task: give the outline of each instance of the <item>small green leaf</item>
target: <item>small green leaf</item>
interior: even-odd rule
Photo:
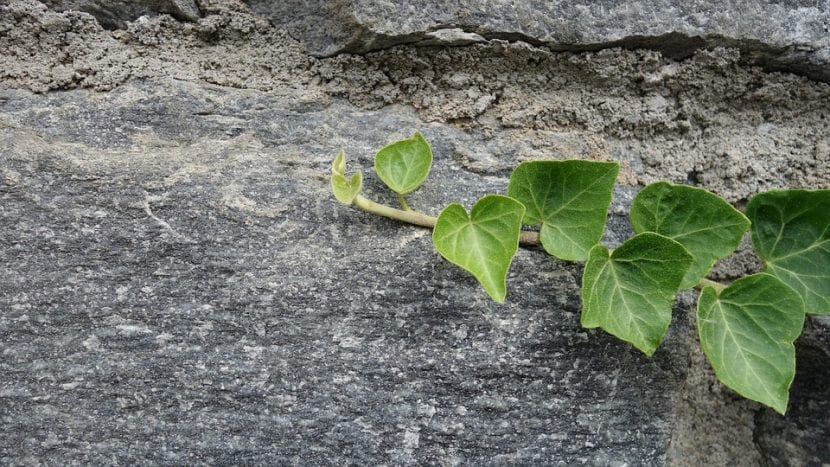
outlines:
[[[749,229],[750,223],[745,216],[720,197],[703,189],[682,185],[675,185],[664,182],[658,182],[648,186],[639,192],[632,203],[630,218],[635,233],[656,232],[680,243],[694,256],[694,262],[687,272],[681,285],[681,289],[691,288],[707,275],[716,261],[729,255],[737,248],[744,233]]]
[[[350,179],[348,179],[343,175],[337,174],[333,174],[331,178],[331,183],[333,192],[337,200],[345,204],[350,205],[361,191],[362,187],[362,173],[359,171],[354,173]]]
[[[784,414],[787,408],[789,388],[795,375],[795,351],[793,342],[801,332],[805,316],[803,301],[794,290],[772,275],[762,273],[741,278],[718,293],[713,287],[704,287],[698,301],[697,320],[701,346],[720,381],[744,397],[763,403]]]
[[[463,206],[457,203],[447,206],[439,215],[433,234],[433,243],[440,254],[449,261],[472,273],[487,292],[496,302],[503,303],[506,295],[506,275],[518,247],[521,221],[526,209],[522,204],[511,198],[498,195],[489,195],[478,200],[472,209],[469,216]]]
[[[600,327],[611,334],[632,344],[647,355],[652,355],[661,342],[671,320],[671,313],[676,293],[685,274],[692,262],[692,257],[680,243],[655,233],[642,233],[627,240],[610,254],[608,248],[600,244],[591,249],[583,274],[582,293],[583,308],[581,318],[582,326],[588,328]]]
[[[523,203],[528,208],[523,222],[527,224],[541,224],[540,240],[547,253],[565,260],[584,260],[588,255],[588,251],[600,241],[603,232],[615,182],[619,169],[619,164],[615,162],[570,161],[543,161],[523,162],[514,171],[508,184],[508,195]]]
[[[805,302],[807,313],[830,315],[830,190],[778,190],[755,195],[747,205],[747,215],[752,222],[752,241],[754,248],[766,265],[765,271],[777,277],[798,292]]]
[[[362,190],[362,174],[359,170],[351,176],[348,180],[345,175],[346,166],[345,151],[341,150],[336,157],[332,164],[331,187],[336,199],[342,203],[350,205]]]
[[[332,174],[345,175],[346,165],[345,154],[345,150],[341,149],[334,160],[332,164]]]
[[[431,166],[433,157],[431,148],[420,132],[416,132],[411,138],[395,142],[381,149],[377,154],[375,160],[375,170],[382,181],[395,192],[402,195],[416,190],[426,180]]]

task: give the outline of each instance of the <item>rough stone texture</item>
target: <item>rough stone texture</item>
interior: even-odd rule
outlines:
[[[43,0],[43,4],[57,11],[64,11],[71,10],[89,13],[104,27],[108,29],[126,28],[127,23],[145,15],[169,14],[178,19],[183,20],[196,21],[200,16],[200,12],[194,0],[62,0]]]
[[[431,213],[452,200],[468,205],[485,193],[503,191],[511,169],[521,160],[548,158],[615,159],[624,165],[605,240],[613,246],[630,234],[626,208],[639,186],[659,178],[705,186],[740,205],[754,193],[775,187],[830,186],[830,85],[746,66],[735,48],[699,52],[682,62],[653,51],[616,49],[572,54],[493,38],[452,49],[399,47],[361,56],[307,57],[301,44],[236,2],[200,1],[203,18],[185,24],[164,16],[136,20],[117,32],[103,29],[89,14],[53,11],[32,0],[0,5],[0,448],[0,464],[483,464],[628,464],[721,465],[830,463],[826,366],[830,346],[827,320],[810,319],[798,346],[799,369],[786,418],[742,399],[717,383],[695,343],[692,292],[681,295],[668,339],[651,360],[602,332],[578,328],[580,267],[552,261],[537,251],[522,250],[510,272],[508,302],[495,306],[468,276],[433,253],[427,231],[376,218],[339,205],[328,194],[330,160],[340,147],[368,174],[374,150],[419,128],[432,141],[437,159],[430,181],[409,200]],[[726,280],[759,268],[746,244],[735,257],[718,265],[717,276]],[[381,201],[394,200],[368,175],[367,194]]]
[[[757,428],[754,420],[757,412],[757,404],[740,397],[719,383],[697,342],[697,336],[691,332],[687,336],[690,353],[690,360],[684,385],[678,393],[675,403],[676,413],[673,422],[673,434],[667,455],[667,464],[678,466],[698,466],[702,464],[749,466],[763,465],[770,455],[755,445],[754,432]],[[685,316],[691,329],[695,328],[694,313]],[[693,306],[694,298],[687,294],[680,300],[689,300],[689,307]],[[710,417],[717,412],[719,417]],[[789,426],[793,423],[783,423]]]
[[[623,182],[645,184],[661,179],[702,185],[734,202],[741,202],[758,192],[785,186],[830,186],[830,87],[788,74],[766,74],[757,69],[740,66],[740,55],[735,49],[704,50],[682,63],[648,50],[629,51],[614,49],[576,55],[552,53],[543,48],[494,41],[486,45],[447,49],[401,48],[358,56],[344,56],[320,61],[316,68],[328,91],[369,110],[400,101],[414,106],[426,121],[449,121],[466,128],[482,128],[493,134],[484,149],[460,147],[456,149],[468,168],[484,173],[507,173],[521,160],[550,157],[576,157],[613,158],[623,161]]]
[[[279,91],[306,84],[309,78],[307,69],[311,64],[300,46],[283,31],[270,28],[266,19],[239,13],[234,2],[202,3],[202,9],[208,16],[195,23],[180,23],[165,16],[143,19],[129,24],[125,30],[106,31],[89,15],[73,11],[57,13],[34,1],[13,1],[5,5],[0,4],[0,67],[2,85],[30,89],[37,92],[78,87],[90,87],[101,91],[111,89],[129,79],[161,76],[188,81],[196,80],[225,86]]]
[[[3,92],[2,171],[3,310],[0,322],[2,343],[2,461],[152,462],[269,463],[485,462],[660,463],[671,435],[672,399],[687,367],[686,328],[673,328],[656,358],[648,359],[603,333],[579,329],[578,268],[557,263],[536,252],[522,251],[511,273],[510,302],[495,306],[466,274],[441,259],[432,251],[427,231],[374,218],[339,206],[330,198],[326,176],[333,147],[343,146],[366,167],[369,153],[395,135],[421,128],[434,143],[437,155],[432,183],[412,202],[433,207],[459,198],[468,204],[483,193],[504,189],[505,177],[486,177],[463,171],[449,154],[471,136],[445,125],[424,125],[413,112],[394,108],[368,114],[342,102],[324,106],[252,92],[167,81],[124,84],[102,99],[85,90],[39,96],[23,91]]]
[[[771,465],[830,465],[830,448],[828,448],[828,414],[830,414],[830,373],[827,369],[830,358],[830,317],[823,316],[810,318],[798,345],[797,378],[791,390],[793,401],[790,405],[788,418],[775,417],[768,413],[756,413],[756,431],[754,436],[760,448],[766,455],[766,461]]]
[[[657,0],[622,2],[608,0],[589,2],[578,1],[500,0],[416,0],[405,2],[381,0],[291,0],[279,2],[264,0],[246,0],[253,10],[269,17],[277,24],[284,25],[302,38],[311,52],[320,56],[329,56],[343,52],[365,52],[404,43],[444,41],[451,44],[461,39],[469,41],[497,38],[519,40],[560,50],[593,50],[610,47],[651,48],[677,58],[689,57],[697,48],[723,46],[740,48],[750,62],[776,69],[793,70],[816,78],[830,80],[830,3],[825,1],[698,0],[691,1]]]

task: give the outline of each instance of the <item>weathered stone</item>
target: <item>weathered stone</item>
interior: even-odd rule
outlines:
[[[456,199],[468,205],[484,193],[504,190],[506,177],[483,176],[462,170],[451,155],[454,145],[473,145],[472,136],[446,125],[426,125],[412,112],[393,108],[367,113],[342,102],[320,107],[266,94],[167,81],[124,84],[101,100],[88,90],[36,95],[15,90],[0,93],[0,192],[2,288],[0,339],[4,344],[0,370],[1,463],[39,461],[214,463],[473,463],[662,463],[671,434],[672,402],[688,364],[685,321],[680,319],[655,357],[650,359],[603,333],[579,328],[578,267],[553,261],[537,251],[521,251],[511,271],[508,304],[496,306],[467,274],[441,259],[432,249],[428,231],[370,216],[338,204],[329,193],[327,174],[336,147],[345,146],[352,167],[370,167],[372,150],[419,127],[433,143],[436,156],[431,180],[411,201],[429,210]],[[368,196],[389,202],[373,177],[368,178]],[[627,236],[625,217],[613,214],[612,232]],[[631,189],[623,189],[617,198],[630,200]]]
[[[169,14],[179,20],[196,21],[201,15],[199,9],[194,0],[62,0],[41,0],[45,5],[57,11],[65,11],[72,10],[85,12],[94,16],[102,26],[108,29],[125,28],[127,23],[145,15]]]
[[[792,399],[787,417],[774,416],[770,413],[759,414],[754,435],[756,442],[766,455],[767,462],[772,465],[778,464],[797,463],[803,465],[827,465],[830,461],[830,443],[828,443],[828,414],[830,414],[830,372],[827,367],[830,360],[830,316],[810,317],[805,326],[804,334],[798,339],[797,376],[791,391]]]
[[[236,13],[222,3],[205,9],[212,14],[194,23],[181,23],[163,15],[131,22],[126,30],[110,31],[103,29],[92,16],[74,11],[56,12],[33,0],[14,0],[0,6],[0,86],[25,88],[38,92],[79,87],[109,90],[127,80],[161,76],[184,80],[198,80],[224,86],[272,90],[285,86],[289,87],[306,85],[310,60],[296,41],[290,39],[284,31],[273,29],[265,19],[248,14]]]
[[[0,5],[0,457],[0,464],[555,464],[665,464],[830,463],[827,383],[821,376],[830,347],[826,320],[811,318],[798,345],[799,368],[786,418],[740,398],[716,381],[695,340],[692,293],[681,294],[667,341],[650,360],[603,332],[578,327],[580,266],[555,262],[537,251],[522,250],[511,269],[507,304],[495,306],[469,275],[441,260],[430,245],[429,232],[359,212],[334,202],[327,181],[332,156],[344,146],[352,168],[364,167],[368,197],[395,202],[371,173],[372,155],[383,144],[421,129],[434,145],[435,167],[427,185],[410,196],[410,204],[434,214],[450,200],[469,205],[486,192],[503,192],[511,170],[519,161],[546,158],[617,159],[623,165],[605,242],[615,245],[630,235],[626,208],[639,187],[658,178],[700,185],[740,204],[753,194],[770,188],[830,185],[830,86],[800,77],[743,66],[735,49],[701,51],[681,62],[652,51],[615,49],[571,54],[480,36],[463,29],[434,31],[433,43],[473,44],[467,47],[398,48],[357,56],[308,58],[300,44],[235,2],[201,1],[205,17],[185,25],[167,17],[143,18],[118,31],[104,31],[90,15],[53,11],[32,0],[16,0]],[[729,280],[760,267],[745,245],[738,256],[717,266],[718,279]]]
[[[773,69],[791,70],[823,80],[830,80],[830,7],[826,2],[769,2],[757,0],[732,0],[727,2],[711,0],[680,1],[674,0],[647,0],[631,2],[604,1],[594,2],[570,1],[502,0],[416,0],[405,2],[378,0],[329,0],[273,2],[266,0],[246,0],[253,10],[269,17],[275,24],[284,25],[302,38],[311,52],[319,56],[329,56],[343,52],[363,53],[400,44],[435,43],[435,33],[447,29],[458,29],[489,39],[519,40],[560,50],[581,51],[612,47],[651,48],[676,58],[689,57],[696,49],[726,46],[740,48],[748,61]]]

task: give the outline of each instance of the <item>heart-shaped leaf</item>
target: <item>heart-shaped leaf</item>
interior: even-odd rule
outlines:
[[[804,300],[807,313],[830,315],[830,190],[778,190],[755,195],[747,205],[747,215],[752,222],[752,243],[755,250],[767,265],[765,271],[777,277],[798,292]]]
[[[682,185],[675,185],[664,182],[658,182],[648,186],[639,192],[633,201],[630,214],[631,223],[636,233],[651,232],[658,233],[681,243],[694,258],[694,262],[687,272],[681,285],[682,290],[693,287],[709,272],[716,261],[729,255],[737,248],[744,233],[749,229],[750,223],[745,216],[720,197],[703,189]]]
[[[511,198],[498,195],[489,195],[478,200],[471,210],[469,217],[463,206],[457,203],[450,204],[439,215],[433,234],[433,242],[438,252],[446,259],[471,273],[495,301],[503,303],[506,295],[506,275],[518,247],[521,221],[526,209],[522,204]]]
[[[671,313],[676,293],[685,274],[692,262],[692,257],[681,244],[664,236],[653,233],[642,233],[629,239],[612,252],[601,243],[591,249],[584,271],[581,291],[583,307],[581,318],[582,326],[588,328],[600,327],[611,334],[630,343],[647,355],[652,355],[661,342],[671,320]]]
[[[415,190],[426,180],[431,166],[433,157],[431,148],[420,132],[416,132],[412,137],[391,144],[381,149],[376,155],[374,164],[376,172],[380,178],[387,186],[400,195],[406,194]]]
[[[335,158],[332,164],[332,174],[336,174],[345,175],[346,165],[345,152],[342,148]]]
[[[522,163],[513,171],[508,186],[508,195],[523,203],[527,209],[523,223],[528,224],[541,224],[539,237],[546,252],[561,259],[574,261],[586,259],[589,250],[600,241],[603,232],[615,182],[619,169],[618,162],[568,161],[535,161]]]
[[[350,205],[362,190],[362,173],[359,171],[353,174],[351,178],[346,178],[345,173],[346,168],[345,151],[341,150],[336,157],[332,164],[331,187],[335,198],[342,203]]]
[[[697,319],[701,346],[720,381],[744,397],[766,404],[782,414],[786,411],[789,389],[795,374],[795,351],[793,342],[801,332],[805,316],[803,300],[794,290],[772,275],[762,273],[741,278],[718,293],[713,287],[704,287],[698,300]]]

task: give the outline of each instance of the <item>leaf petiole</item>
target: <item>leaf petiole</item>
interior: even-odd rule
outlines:
[[[412,211],[405,199],[403,195],[399,193],[397,193],[397,197],[399,202],[401,206],[404,211]]]
[[[709,286],[710,287],[714,288],[717,294],[720,294],[721,291],[727,287],[727,285],[708,279],[704,277],[699,280],[695,287],[696,289],[701,290],[705,287]]]

